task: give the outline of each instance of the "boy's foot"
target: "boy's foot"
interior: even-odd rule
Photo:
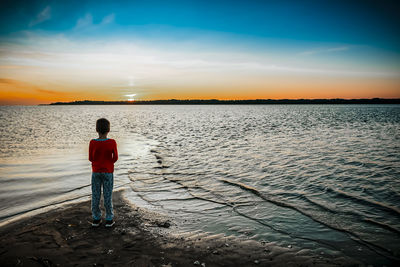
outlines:
[[[96,227],[100,226],[101,222],[101,219],[97,220],[93,220],[92,223],[92,227]]]
[[[115,221],[111,220],[106,220],[105,228],[106,227],[112,227],[115,223]]]

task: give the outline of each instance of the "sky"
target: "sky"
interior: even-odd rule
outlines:
[[[300,1],[251,1],[209,1],[205,0],[193,1],[100,1],[1,0],[0,5],[0,105],[33,105],[60,101],[93,100],[209,99],[258,99],[375,98],[400,98],[400,26],[400,2],[387,0],[342,1],[338,0]]]

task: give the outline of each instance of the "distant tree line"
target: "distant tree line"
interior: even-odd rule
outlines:
[[[219,100],[215,99],[201,100],[180,100],[176,99],[160,100],[146,100],[124,101],[94,101],[88,100],[68,102],[57,102],[49,104],[51,105],[233,105],[237,104],[241,105],[272,104],[400,104],[400,99],[371,98],[373,99],[277,99],[279,100],[271,99],[238,100]]]

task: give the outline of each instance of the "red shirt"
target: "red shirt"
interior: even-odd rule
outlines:
[[[89,159],[92,163],[92,172],[114,173],[114,164],[118,159],[117,145],[115,139],[91,139],[89,146]]]

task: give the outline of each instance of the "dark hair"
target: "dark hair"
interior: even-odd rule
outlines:
[[[103,118],[101,118],[97,120],[96,125],[96,131],[101,134],[104,134],[109,132],[110,130],[110,123],[107,119]]]

